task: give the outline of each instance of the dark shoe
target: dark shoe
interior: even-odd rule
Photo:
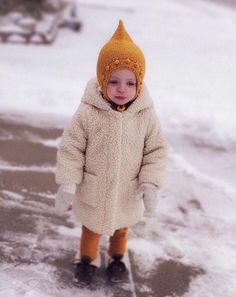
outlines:
[[[91,283],[92,283],[95,273],[97,267],[91,264],[92,260],[91,258],[87,256],[83,256],[79,261],[75,261],[74,264],[74,270],[75,268],[74,274],[73,283],[78,286],[85,286],[90,284]]]
[[[121,282],[127,279],[128,273],[128,271],[123,261],[121,261],[123,257],[123,255],[121,254],[115,254],[112,258],[112,259],[107,268],[107,273],[108,279],[112,282]]]

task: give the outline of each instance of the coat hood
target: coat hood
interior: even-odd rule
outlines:
[[[101,93],[101,89],[98,82],[96,78],[92,78],[88,83],[81,101],[86,104],[92,105],[99,109],[105,110],[109,110],[111,109],[110,104],[107,100],[102,97]],[[153,102],[151,98],[145,85],[144,83],[140,96],[138,96],[125,112],[130,113],[135,113],[153,106]]]

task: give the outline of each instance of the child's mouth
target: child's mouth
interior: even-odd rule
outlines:
[[[115,96],[115,98],[119,100],[123,100],[127,98],[126,97],[120,96]]]

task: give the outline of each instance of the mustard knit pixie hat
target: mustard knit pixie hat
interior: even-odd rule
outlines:
[[[105,97],[108,98],[107,93],[107,87],[108,81],[113,71],[118,69],[127,68],[133,71],[136,77],[137,81],[137,87],[136,98],[140,94],[144,77],[145,71],[145,60],[144,55],[140,48],[135,44],[127,32],[125,28],[122,20],[120,20],[117,28],[115,32],[109,41],[104,45],[100,51],[98,58],[97,65],[97,75],[98,81]]]

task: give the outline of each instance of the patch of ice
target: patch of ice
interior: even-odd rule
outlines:
[[[150,273],[152,269],[156,259],[169,259],[169,258],[162,250],[157,243],[153,242],[140,238],[130,238],[128,242],[128,248],[132,251],[134,252],[135,262],[138,266],[142,268],[142,272],[145,273]],[[145,256],[145,262],[144,259],[144,254]]]
[[[47,164],[40,166],[18,166],[12,165],[6,161],[0,160],[0,169],[3,171],[13,171],[17,172],[18,171],[37,172],[54,173],[55,173],[55,167],[51,166],[48,166]]]
[[[17,193],[10,191],[4,190],[0,191],[5,195],[9,196],[12,200],[18,201],[22,201],[24,200],[24,196],[21,195]]]
[[[79,237],[81,234],[81,228],[82,227],[78,226],[74,228],[70,228],[63,226],[59,226],[59,228],[58,226],[56,230],[59,234],[63,235],[72,236]]]
[[[3,264],[1,268],[0,275],[0,291],[2,296],[27,297],[68,297],[75,296],[79,294],[80,297],[91,297],[91,291],[87,289],[79,289],[68,284],[61,284],[57,281],[56,276],[56,268],[44,263],[40,263],[38,264],[33,264],[27,265],[15,266],[11,264]],[[96,297],[107,297],[111,296],[110,294],[105,292],[102,290],[96,290]],[[9,288],[9,284],[11,284],[11,288]]]
[[[38,192],[28,191],[30,192],[26,191],[27,192],[30,194],[41,196],[49,199],[53,199],[54,201],[55,197],[55,194],[51,194],[43,192]]]
[[[232,280],[232,275],[226,271],[223,273],[219,273],[212,271],[213,272],[198,277],[191,282],[190,287],[188,291],[183,297],[200,297],[204,296],[211,297],[235,297],[235,290],[236,284],[235,280]]]
[[[38,142],[43,144],[45,146],[53,147],[57,148],[59,144],[61,138],[61,137],[54,140],[51,139],[47,140],[38,140]]]

